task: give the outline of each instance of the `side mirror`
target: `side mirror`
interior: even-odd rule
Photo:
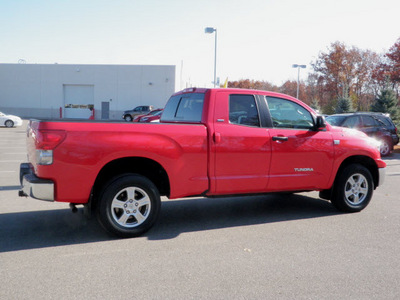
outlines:
[[[316,119],[315,130],[323,130],[321,129],[326,128],[326,124],[325,117],[320,115],[318,115]]]

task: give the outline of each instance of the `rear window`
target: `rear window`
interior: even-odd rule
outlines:
[[[389,128],[395,127],[394,126],[393,124],[390,120],[390,119],[382,115],[375,115],[377,116],[373,116],[381,123],[382,123]]]
[[[197,123],[201,122],[203,109],[204,97],[205,94],[201,93],[192,93],[188,94],[184,94],[180,95],[172,96],[167,103],[166,107],[165,107],[161,118],[161,122],[190,122]]]

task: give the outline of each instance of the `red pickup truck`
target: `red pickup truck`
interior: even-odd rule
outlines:
[[[339,211],[358,212],[365,208],[369,203],[375,188],[383,183],[386,164],[381,160],[378,142],[355,130],[333,127],[307,105],[292,97],[277,93],[253,90],[229,89],[204,89],[192,88],[173,94],[167,103],[160,122],[155,124],[66,121],[47,121],[31,120],[27,129],[27,143],[29,163],[21,164],[20,171],[22,189],[18,194],[42,200],[68,202],[73,206],[80,204],[95,211],[101,225],[110,233],[123,237],[137,236],[148,230],[155,222],[160,210],[160,196],[166,196],[170,199],[193,196],[211,197],[270,193],[277,192],[320,191],[320,197],[329,200]]]

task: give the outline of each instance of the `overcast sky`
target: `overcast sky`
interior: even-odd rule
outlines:
[[[264,80],[279,85],[288,79],[295,80],[298,74],[291,64],[307,64],[307,69],[301,71],[301,77],[306,78],[307,73],[311,71],[310,62],[315,60],[321,51],[326,52],[331,43],[337,41],[382,53],[390,48],[400,36],[400,0],[247,0],[125,0],[83,0],[75,1],[47,0],[0,0],[0,63],[17,63],[22,58],[28,63],[90,64],[145,64],[176,65],[177,90],[189,84],[197,86],[211,86],[214,72],[214,34],[204,34],[204,27],[217,27],[217,75],[223,83],[227,77],[231,80],[245,79]]]

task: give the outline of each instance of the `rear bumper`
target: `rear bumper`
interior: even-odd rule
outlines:
[[[19,196],[30,197],[40,200],[50,201],[54,201],[54,182],[50,180],[38,178],[33,172],[29,164],[23,163],[20,167],[20,179],[22,188],[19,192]]]
[[[399,142],[399,137],[396,133],[395,135],[392,134],[393,145],[397,145]]]

